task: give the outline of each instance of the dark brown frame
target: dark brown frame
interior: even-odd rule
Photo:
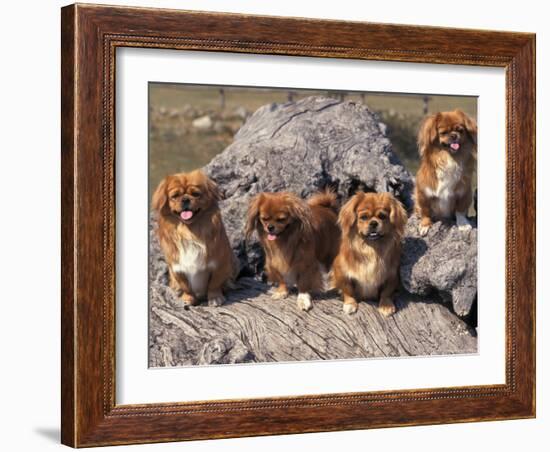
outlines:
[[[76,4],[62,8],[62,439],[63,443],[75,447],[370,428],[535,417],[535,34],[303,19],[85,5]],[[506,293],[506,384],[500,385],[220,401],[196,403],[176,403],[120,406],[115,404],[115,268],[114,77],[116,47],[140,47],[287,55],[505,67],[506,73],[507,136]]]

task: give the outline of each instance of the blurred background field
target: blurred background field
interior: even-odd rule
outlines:
[[[214,86],[149,83],[149,187],[150,193],[167,174],[201,168],[231,143],[234,135],[252,113],[265,104],[293,101],[313,95],[318,95],[363,103],[379,116],[379,120],[388,126],[387,134],[392,143],[394,150],[408,170],[414,174],[418,166],[416,135],[422,119],[426,114],[459,108],[469,115],[477,119],[477,97],[435,95],[332,91]]]

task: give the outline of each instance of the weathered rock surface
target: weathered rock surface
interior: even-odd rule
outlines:
[[[164,284],[154,285],[151,289],[150,342],[149,364],[154,367],[215,364],[338,359],[475,353],[478,347],[475,333],[463,322],[443,306],[428,299],[419,301],[409,294],[401,293],[397,302],[398,312],[389,319],[381,317],[374,303],[361,303],[358,311],[353,317],[343,313],[341,300],[333,292],[317,299],[312,310],[307,313],[296,308],[296,293],[285,300],[273,300],[267,291],[267,285],[249,278],[239,280],[241,288],[230,292],[226,304],[218,308],[209,307],[205,304],[185,309],[182,304]]]
[[[407,207],[411,206],[412,178],[393,152],[390,141],[384,134],[385,127],[365,105],[319,97],[310,97],[299,101],[282,104],[272,104],[261,107],[247,121],[236,135],[233,143],[211,161],[205,168],[210,177],[216,181],[226,197],[221,204],[224,221],[231,243],[243,266],[256,273],[262,264],[260,251],[257,244],[251,244],[246,251],[243,236],[246,211],[250,198],[260,192],[287,190],[305,197],[326,186],[332,186],[344,200],[359,188],[368,191],[388,191],[400,198]]]
[[[465,316],[469,314],[477,295],[477,225],[468,230],[461,230],[453,223],[435,222],[424,238],[418,235],[418,216],[412,215],[408,222],[403,242],[400,273],[403,286],[411,293],[424,296],[437,292],[444,300],[452,302],[453,309],[460,316]]]

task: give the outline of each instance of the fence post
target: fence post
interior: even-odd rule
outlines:
[[[220,100],[220,109],[222,112],[225,108],[225,92],[223,88],[221,88],[220,90],[219,88]]]
[[[423,96],[422,101],[423,99],[423,114],[424,116],[428,114],[429,110],[429,102],[431,99],[431,97],[429,96]]]

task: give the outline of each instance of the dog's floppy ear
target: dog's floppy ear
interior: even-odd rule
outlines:
[[[467,115],[460,109],[455,109],[455,113],[462,117],[464,125],[474,145],[477,146],[477,122],[472,118]]]
[[[420,156],[423,157],[430,146],[435,143],[437,136],[437,123],[440,118],[440,113],[426,117],[422,123],[419,130],[417,140],[418,144],[418,148]]]
[[[258,227],[259,213],[260,206],[264,197],[262,192],[251,199],[249,205],[247,213],[247,219],[245,227],[245,239],[249,240],[253,233],[256,229]]]
[[[399,236],[403,235],[408,218],[407,213],[402,203],[391,194],[387,192],[386,196],[389,198],[391,207],[390,210],[390,220]]]
[[[352,228],[356,222],[356,210],[357,206],[364,196],[364,192],[358,192],[346,202],[340,211],[338,218],[338,222],[341,228],[344,235],[348,235]]]
[[[285,200],[288,203],[291,215],[300,222],[300,226],[301,230],[304,234],[311,234],[313,229],[312,222],[312,213],[311,209],[307,203],[296,195],[292,193],[286,193]]]
[[[168,196],[166,191],[168,183],[168,177],[165,177],[159,184],[152,197],[152,205],[151,203],[153,209],[160,213],[164,209],[166,205],[168,200]]]
[[[222,200],[222,195],[220,190],[217,184],[212,180],[205,175],[205,189],[210,199],[217,202],[221,200]]]

